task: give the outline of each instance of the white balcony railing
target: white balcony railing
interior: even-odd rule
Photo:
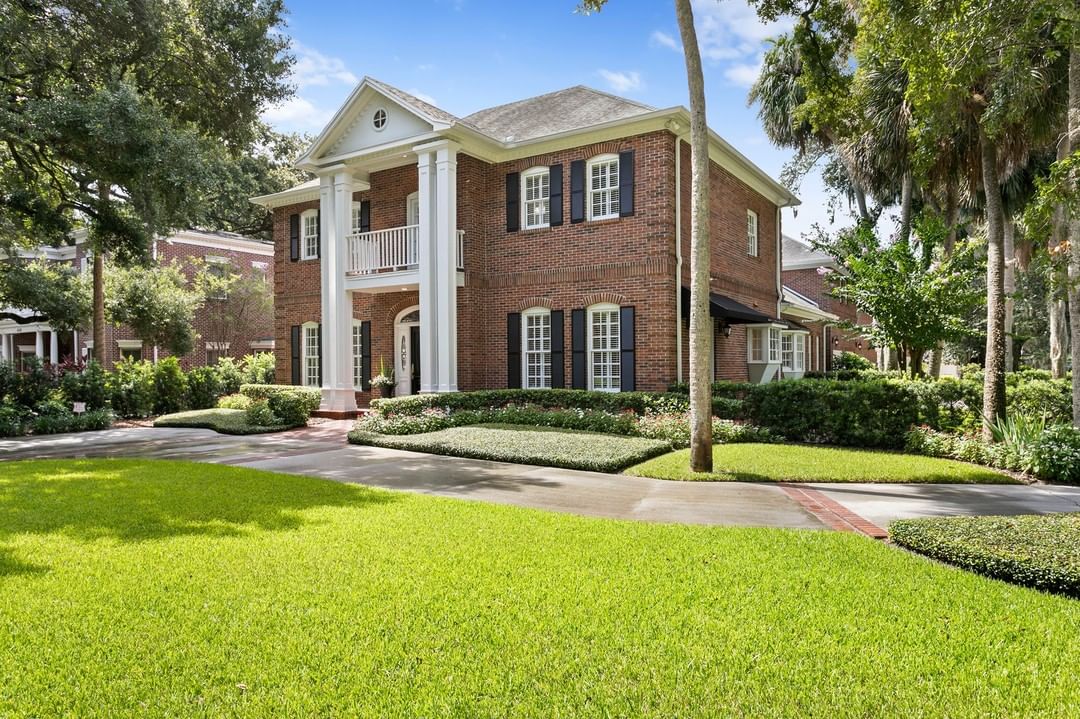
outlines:
[[[350,235],[346,238],[349,258],[347,273],[352,274],[367,274],[410,269],[415,269],[419,263],[418,225],[408,225],[388,229]],[[463,253],[464,231],[458,229],[456,241],[456,265],[458,269],[463,269]]]

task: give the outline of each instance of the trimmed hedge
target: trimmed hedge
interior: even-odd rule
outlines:
[[[888,381],[785,380],[755,387],[743,402],[746,416],[752,423],[781,435],[791,441],[865,447],[902,448],[907,431],[919,421],[918,397],[908,384]]]
[[[453,428],[422,434],[393,436],[357,430],[349,432],[349,442],[357,444],[476,459],[605,472],[614,472],[670,451],[669,442],[638,437],[623,437],[568,430],[500,425],[480,425]]]
[[[895,521],[889,526],[890,538],[897,544],[936,559],[991,577],[1047,591],[1057,592],[1080,598],[1080,513],[1064,514],[973,517],[946,517]]]
[[[238,435],[248,435],[282,431],[291,429],[296,425],[280,424],[255,424],[249,421],[246,410],[213,408],[207,409],[186,411],[162,416],[155,420],[154,427],[188,428],[201,428],[210,429],[223,434]]]

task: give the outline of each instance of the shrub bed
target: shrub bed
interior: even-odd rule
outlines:
[[[616,414],[624,412],[643,414],[647,412],[683,411],[689,408],[688,396],[677,392],[662,393],[640,392],[605,392],[559,389],[529,390],[521,389],[483,390],[444,394],[429,394],[373,400],[370,408],[380,416],[417,415],[428,409],[436,408],[450,412],[486,410],[509,406],[529,406],[539,409],[555,409],[592,410]]]
[[[670,451],[670,444],[666,441],[635,437],[625,437],[570,430],[510,425],[478,425],[466,427],[457,427],[413,435],[386,435],[354,429],[349,435],[350,443],[468,458],[604,472],[613,472]]]
[[[890,537],[895,543],[936,559],[988,576],[1039,589],[1080,597],[1080,513],[1067,514],[973,517],[950,517],[894,521],[889,527]]]
[[[1045,481],[1075,484],[1080,484],[1080,430],[1068,425],[1051,425],[1030,443],[986,442],[981,436],[939,432],[927,427],[915,427],[905,435],[905,451],[928,456],[951,458],[1006,470],[1029,473]]]
[[[222,434],[243,435],[273,432],[291,429],[297,425],[276,423],[272,415],[266,418],[268,423],[251,422],[248,411],[236,409],[212,408],[213,409],[192,410],[165,415],[157,418],[154,423],[154,427],[193,428],[202,428],[214,430]]]

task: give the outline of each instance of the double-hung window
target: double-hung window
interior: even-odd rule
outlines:
[[[354,320],[352,326],[351,343],[353,363],[353,372],[354,390],[361,391],[363,386],[362,367],[363,352],[362,339],[362,324],[359,320]]]
[[[804,371],[806,366],[805,364],[806,334],[799,333],[794,336],[794,371]]]
[[[351,207],[351,234],[359,234],[361,231],[361,211],[362,203],[353,201]]]
[[[620,362],[620,326],[619,307],[612,305],[596,305],[588,309],[588,338],[590,374],[588,387],[593,390],[608,391],[619,391],[621,387]]]
[[[315,210],[308,210],[301,215],[301,237],[302,259],[314,259],[318,257],[319,251],[319,213]]]
[[[758,327],[752,327],[747,329],[747,339],[748,349],[747,358],[749,362],[756,363],[761,363],[765,362],[764,339],[766,328]]]
[[[547,167],[532,169],[522,174],[522,197],[523,225],[525,229],[548,228],[550,220],[550,174]]]
[[[758,214],[752,210],[747,210],[747,251],[749,256],[754,257],[759,257]]]
[[[619,200],[619,160],[617,155],[606,155],[591,159],[587,166],[588,176],[588,197],[589,219],[594,220],[608,219],[618,217],[620,209]]]
[[[791,371],[795,370],[794,363],[794,335],[790,332],[784,332],[782,335],[782,346],[781,353],[782,361],[781,363],[784,370]]]
[[[551,317],[548,309],[539,308],[523,312],[522,319],[523,375],[525,379],[524,387],[528,389],[546,389],[551,387]]]
[[[769,363],[779,363],[781,359],[781,329],[774,327],[769,327]]]
[[[311,387],[320,387],[320,355],[319,351],[320,339],[319,326],[314,322],[303,325],[302,347],[303,351],[303,385]]]

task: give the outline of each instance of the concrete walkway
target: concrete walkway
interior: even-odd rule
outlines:
[[[457,458],[350,445],[343,440],[351,422],[334,422],[284,433],[237,437],[196,429],[135,428],[0,441],[0,460],[39,458],[126,457],[203,461],[311,476],[378,487],[611,518],[718,525],[853,529],[875,535],[893,519],[950,514],[1006,514],[1080,511],[1080,487],[998,485],[830,484],[782,485],[747,483],[707,483],[677,482]]]

